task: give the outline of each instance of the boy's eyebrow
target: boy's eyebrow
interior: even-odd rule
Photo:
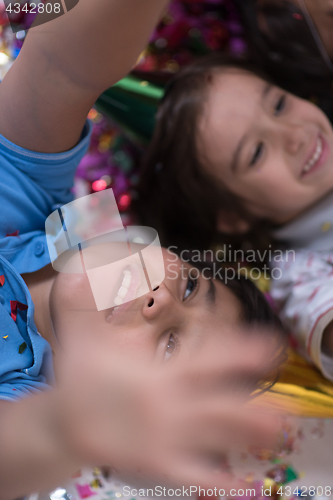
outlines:
[[[241,139],[238,144],[232,158],[231,167],[232,172],[236,172],[238,167],[239,159],[242,149],[247,139],[248,135],[249,134],[245,134]],[[267,96],[273,87],[272,83],[266,81],[263,87],[261,97],[261,103],[263,104]]]
[[[216,287],[213,279],[209,279],[209,287],[205,295],[205,299],[207,304],[210,305],[214,305],[216,300]]]

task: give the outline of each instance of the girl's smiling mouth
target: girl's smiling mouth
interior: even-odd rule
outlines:
[[[302,170],[301,177],[304,177],[310,175],[318,170],[326,161],[329,155],[330,150],[328,145],[326,141],[323,136],[319,134],[305,165]]]

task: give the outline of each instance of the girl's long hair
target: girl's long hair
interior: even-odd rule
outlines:
[[[301,97],[306,98],[320,94],[330,94],[332,80],[333,76],[330,69],[323,58],[302,11],[291,0],[235,0],[240,14],[253,60],[281,87]]]

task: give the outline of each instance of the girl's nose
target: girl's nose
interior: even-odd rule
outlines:
[[[302,148],[308,140],[304,126],[292,124],[291,126],[285,128],[284,132],[285,136],[286,148],[289,153],[293,155],[297,154]]]
[[[142,313],[144,317],[148,320],[152,320],[158,317],[166,312],[171,315],[171,304],[174,308],[175,299],[172,293],[163,282],[160,286],[157,287],[146,295],[144,304],[142,308]]]

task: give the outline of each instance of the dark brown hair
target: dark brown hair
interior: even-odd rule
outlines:
[[[177,245],[179,249],[188,248],[205,249],[219,238],[225,243],[231,243],[240,247],[243,237],[217,234],[217,212],[221,210],[240,216],[245,220],[249,220],[250,216],[244,209],[240,200],[207,173],[198,150],[198,126],[203,113],[209,87],[215,75],[222,72],[227,68],[237,68],[251,72],[267,80],[267,76],[250,61],[244,58],[236,58],[225,55],[214,55],[199,60],[179,72],[170,82],[157,114],[155,131],[142,166],[141,180],[139,186],[139,199],[135,207],[141,218],[141,222],[158,230],[163,246]],[[251,236],[256,248],[268,245],[259,243],[264,232],[255,223]]]
[[[302,11],[291,0],[235,0],[245,29],[248,43],[250,47],[252,57],[263,70],[273,78],[277,85],[300,97],[307,98],[320,94],[329,98],[331,89],[332,75],[330,70],[323,59]]]

